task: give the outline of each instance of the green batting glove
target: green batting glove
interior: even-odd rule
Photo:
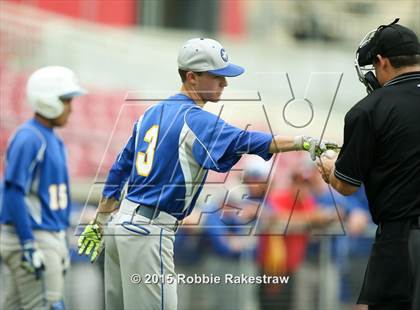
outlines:
[[[313,137],[307,136],[297,136],[299,137],[295,137],[295,145],[298,150],[305,150],[309,152],[312,160],[316,161],[316,157],[320,157],[325,151],[330,150],[338,151],[341,148],[336,144],[331,142],[321,141],[318,139]]]
[[[85,228],[78,241],[78,247],[79,249],[78,254],[81,255],[85,254],[86,256],[90,256],[90,260],[92,264],[96,260],[102,249],[102,236],[100,228],[98,224],[88,224]]]

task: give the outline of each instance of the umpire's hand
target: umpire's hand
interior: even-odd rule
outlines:
[[[336,159],[338,154],[331,150],[327,151],[321,155],[317,163],[318,170],[320,173],[324,181],[328,184],[330,183],[330,177],[334,169]]]

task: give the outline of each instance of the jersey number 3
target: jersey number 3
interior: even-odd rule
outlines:
[[[148,143],[148,146],[145,153],[141,152],[137,152],[136,165],[137,173],[142,176],[147,177],[151,171],[154,158],[155,150],[158,138],[159,129],[159,125],[155,125],[150,128],[147,131],[143,140]]]

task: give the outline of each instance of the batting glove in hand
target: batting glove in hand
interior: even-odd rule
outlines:
[[[88,257],[90,254],[90,260],[92,264],[96,260],[102,249],[102,236],[100,226],[92,223],[86,226],[78,241],[78,247],[79,249],[78,254],[80,255],[84,254]]]
[[[25,243],[22,248],[22,258],[21,267],[28,271],[35,274],[36,280],[40,279],[45,268],[44,261],[44,257],[41,251],[37,249],[33,241]]]
[[[320,157],[324,152],[328,150],[332,150],[336,151],[340,149],[340,147],[335,143],[325,141],[321,141],[318,139],[313,137],[307,136],[298,136],[294,138],[294,143],[297,150],[305,150],[309,152],[312,160],[315,161],[316,157]]]

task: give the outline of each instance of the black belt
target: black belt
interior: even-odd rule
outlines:
[[[161,211],[156,207],[148,206],[144,205],[140,205],[135,209],[135,213],[139,215],[143,216],[149,219],[149,220],[153,220],[157,218],[160,214]],[[170,224],[162,224],[162,223],[159,225],[167,226],[171,230],[175,232],[177,231],[179,223],[177,220],[174,220],[174,223]]]
[[[140,205],[135,209],[136,214],[143,216],[151,220],[153,220],[157,218],[159,216],[160,212],[157,207],[153,207],[144,205]]]
[[[407,218],[391,221],[384,222],[380,222],[378,225],[378,230],[380,234],[386,225],[388,227],[391,229],[398,229],[398,227],[402,227],[402,225],[406,225],[408,224],[410,229],[415,229],[419,228],[420,230],[420,216],[414,216],[416,217]]]
[[[420,216],[413,218],[412,225],[413,225],[418,228],[420,228]]]

